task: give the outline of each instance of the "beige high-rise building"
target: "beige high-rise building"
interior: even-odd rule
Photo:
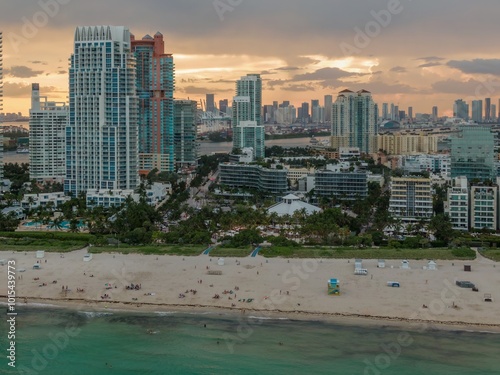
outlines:
[[[424,133],[416,134],[404,134],[399,132],[397,133],[379,134],[377,137],[377,150],[384,150],[387,154],[394,155],[428,154],[438,153],[438,143],[439,135],[429,135]]]

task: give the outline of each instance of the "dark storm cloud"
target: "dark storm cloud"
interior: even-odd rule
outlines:
[[[459,70],[467,74],[481,74],[500,75],[500,59],[476,59],[472,60],[453,60],[448,62],[447,65],[451,67]]]
[[[13,66],[10,68],[4,69],[4,71],[5,75],[18,78],[31,78],[36,77],[44,73],[43,71],[36,71],[26,66]]]
[[[435,56],[429,56],[427,57],[423,57],[415,59],[417,60],[424,61],[428,63],[431,63],[439,61],[445,60],[444,58]]]
[[[432,88],[434,92],[443,93],[461,95],[473,95],[476,91],[484,86],[482,82],[474,79],[470,79],[467,81],[462,81],[451,79],[439,81],[432,84]]]
[[[315,87],[313,85],[309,84],[302,84],[304,85],[298,84],[290,84],[292,85],[284,86],[280,89],[287,91],[299,92],[314,91],[315,89]]]
[[[293,81],[304,81],[325,80],[337,80],[341,78],[349,77],[353,76],[357,76],[359,74],[344,71],[338,68],[323,68],[310,73],[301,74],[293,76]]]
[[[277,68],[274,70],[283,71],[293,71],[300,70],[300,68],[298,67],[290,66],[286,66],[284,67]]]
[[[441,66],[442,64],[438,62],[428,62],[430,63],[425,63],[418,66],[420,68],[425,68],[437,66]]]
[[[390,69],[391,72],[400,73],[406,73],[407,71],[408,70],[404,67],[400,66],[397,66]]]

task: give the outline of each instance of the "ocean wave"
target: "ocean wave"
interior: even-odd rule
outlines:
[[[94,318],[98,318],[102,317],[109,316],[113,315],[113,313],[105,312],[96,312],[82,311],[78,311],[79,314],[81,314],[90,319]]]
[[[20,301],[16,301],[16,305],[21,306],[27,307],[46,308],[61,308],[61,306],[57,305],[50,304],[36,303],[25,303]],[[7,306],[8,304],[6,303],[0,302],[0,306]]]
[[[175,314],[177,313],[173,311],[162,312],[164,311],[155,311],[154,313],[159,316],[169,316]]]
[[[289,320],[288,318],[280,317],[271,317],[253,316],[248,316],[249,319],[267,320]]]

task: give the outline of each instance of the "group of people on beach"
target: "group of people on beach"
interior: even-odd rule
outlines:
[[[131,284],[126,286],[126,290],[139,290],[143,287],[142,286],[141,284],[135,284],[131,283]]]

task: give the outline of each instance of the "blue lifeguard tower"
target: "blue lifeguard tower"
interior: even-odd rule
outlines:
[[[340,281],[337,279],[333,279],[333,278],[328,281],[328,295],[340,295]]]

